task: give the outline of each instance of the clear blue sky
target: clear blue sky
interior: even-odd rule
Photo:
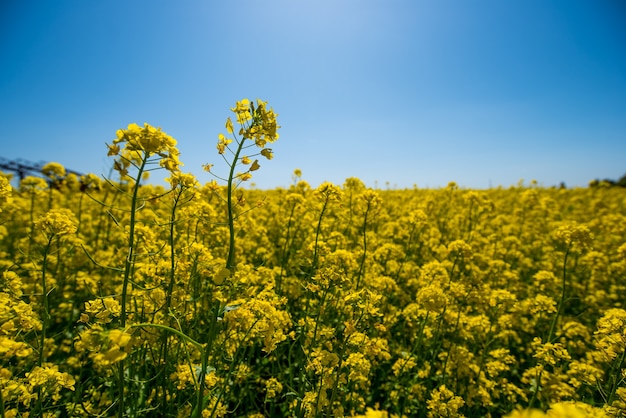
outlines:
[[[592,178],[618,178],[626,173],[626,2],[619,0],[315,0],[166,1],[162,0],[74,0],[48,1],[4,0],[0,6],[0,157],[59,162],[75,171],[107,174],[110,164],[104,144],[115,137],[115,131],[132,122],[155,124],[178,140],[184,170],[196,174],[203,183],[211,178],[201,168],[202,163],[220,163],[215,145],[231,106],[242,97],[266,99],[279,115],[281,139],[273,145],[275,159],[263,162],[253,180],[261,189],[290,185],[293,170],[297,167],[314,187],[325,179],[341,185],[347,177],[360,177],[368,186],[443,187],[451,180],[468,189],[515,185],[520,179],[535,179],[542,185],[586,186]]]

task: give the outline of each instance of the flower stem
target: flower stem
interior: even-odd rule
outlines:
[[[134,239],[135,223],[138,195],[141,179],[149,156],[146,152],[144,155],[135,180],[131,202],[128,247],[128,252],[125,263],[121,301],[121,307],[120,322],[121,328],[126,328],[127,312],[126,308],[128,292],[128,284],[130,280],[131,270],[134,264]],[[124,396],[125,384],[125,360],[120,361],[118,376],[119,382],[118,417],[123,418],[125,413],[125,400]]]
[[[227,259],[226,268],[233,272],[235,265],[235,237],[234,222],[235,216],[232,199],[234,188],[233,184],[235,168],[245,141],[245,137],[239,143],[233,159],[233,163],[230,165],[230,169],[227,186],[227,205],[228,215],[229,237],[229,247]]]

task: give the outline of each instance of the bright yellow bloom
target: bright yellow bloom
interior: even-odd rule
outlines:
[[[544,364],[556,365],[558,362],[571,360],[571,357],[566,348],[560,343],[542,343],[541,338],[535,337],[532,343],[532,346],[535,353],[534,356]]]
[[[37,227],[42,230],[51,235],[59,235],[72,234],[76,232],[77,228],[73,213],[68,209],[53,209],[48,212],[36,222]]]
[[[61,373],[57,370],[56,366],[52,367],[42,367],[36,366],[32,371],[25,374],[27,378],[32,386],[53,385],[59,385],[70,390],[74,390],[75,379],[67,373]]]
[[[555,236],[558,242],[565,246],[565,248],[573,250],[586,250],[590,248],[593,240],[593,236],[587,226],[578,224],[574,222],[563,226],[559,227],[555,233]]]
[[[48,185],[45,180],[40,177],[31,176],[27,176],[22,180],[20,182],[20,188],[30,192],[35,192],[38,190],[42,190],[47,189]]]
[[[233,134],[234,132],[233,124],[231,119],[232,118],[228,117],[225,126],[226,128],[228,133]]]
[[[610,418],[603,410],[581,402],[559,402],[552,405],[548,411],[547,411],[545,416],[549,418],[586,418],[590,417],[599,418]]]
[[[42,174],[51,179],[54,180],[65,177],[66,173],[65,168],[61,164],[54,162],[50,162],[42,167]]]
[[[236,103],[235,107],[230,109],[236,114],[238,124],[243,124],[247,122],[252,119],[251,108],[251,102],[245,98],[240,101]]]
[[[441,385],[431,393],[431,398],[427,401],[428,415],[429,418],[440,417],[463,417],[458,411],[465,403],[462,397],[457,396],[449,389],[445,385]]]
[[[273,159],[273,154],[272,149],[266,148],[262,150],[261,151],[261,155],[265,157],[265,158],[269,160]]]
[[[0,212],[2,212],[2,207],[6,204],[11,203],[13,199],[12,194],[13,189],[8,179],[0,174]]]
[[[121,330],[117,329],[114,329],[110,331],[108,335],[111,342],[111,343],[120,347],[124,347],[128,345],[131,339],[131,336]]]
[[[283,388],[283,385],[275,378],[273,377],[268,379],[265,383],[266,391],[266,399],[272,399],[282,392]]]
[[[224,154],[229,144],[233,142],[233,140],[225,137],[222,133],[218,134],[218,142],[217,147],[219,155],[220,154]]]
[[[321,200],[332,201],[336,201],[341,200],[343,194],[340,188],[333,184],[329,182],[324,182],[315,190],[314,194]]]
[[[126,143],[126,149],[130,151],[144,151],[149,154],[159,154],[171,152],[176,148],[176,140],[161,130],[161,128],[156,128],[146,123],[141,127],[135,123],[130,123],[126,130],[117,130],[117,139],[112,142],[115,144]]]
[[[173,172],[171,176],[165,180],[170,183],[172,189],[179,187],[179,186],[184,189],[188,189],[196,187],[198,183],[196,178],[192,174],[186,173],[177,172]]]
[[[506,415],[504,418],[545,418],[546,414],[542,411],[538,409],[527,409],[523,410],[516,410]]]
[[[248,173],[250,172],[244,172],[246,173],[241,173],[236,175],[236,177],[240,179],[242,181],[246,181],[252,178],[252,174]]]

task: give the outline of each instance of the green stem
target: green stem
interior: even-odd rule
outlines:
[[[227,259],[226,268],[233,271],[235,266],[235,236],[234,223],[235,215],[232,201],[232,197],[234,189],[233,183],[235,170],[245,139],[244,137],[238,144],[238,146],[234,156],[233,162],[230,166],[230,170],[227,185],[227,205],[228,215],[229,237],[229,249]]]
[[[175,196],[170,218],[169,242],[170,248],[170,278],[167,291],[166,297],[166,301],[165,312],[169,311],[171,304],[173,289],[175,281],[175,270],[176,266],[175,261],[175,250],[174,246],[175,242],[175,232],[176,212],[177,206],[179,202],[183,192],[182,188],[180,193]]]
[[[570,251],[570,247],[568,247],[565,252],[562,270],[562,288],[560,300],[558,305],[556,314],[553,319],[551,325],[550,330],[546,342],[547,343],[551,342],[556,332],[557,323],[560,316],[562,312],[565,301],[566,291],[566,270],[567,262]],[[534,392],[529,403],[529,408],[532,408],[537,399],[537,397],[541,387],[541,382],[543,371],[542,369],[537,375],[536,380],[536,387]]]
[[[321,300],[320,299],[320,304],[316,315],[314,331],[310,346],[313,351],[315,347],[316,337],[317,339],[318,326],[320,322],[320,318],[325,304],[326,298],[329,292],[330,286],[325,289]]]
[[[38,364],[41,367],[45,360],[45,340],[50,317],[47,284],[46,278],[48,254],[51,246],[54,235],[51,235],[49,238],[43,254],[42,275],[42,291],[43,305],[42,326]]]
[[[0,392],[0,418],[5,418],[5,413],[4,400],[1,389]]]
[[[142,160],[142,164],[139,168],[136,178],[131,201],[130,219],[129,226],[128,253],[125,261],[125,265],[121,301],[121,312],[120,319],[122,329],[126,326],[127,313],[126,308],[128,285],[130,280],[131,270],[134,264],[134,239],[135,225],[137,206],[137,201],[138,191],[140,187],[140,181],[148,159],[147,153]]]
[[[314,252],[313,259],[312,268],[310,273],[310,277],[313,277],[317,268],[318,260],[318,245],[321,228],[322,220],[325,212],[328,205],[328,199],[325,199],[318,221],[315,238]]]
[[[422,321],[417,339],[413,346],[411,351],[408,356],[407,356],[398,373],[398,377],[402,376],[404,369],[410,360],[421,346],[422,341],[424,334],[425,327],[427,323],[430,312],[431,311],[427,311],[423,321]],[[404,395],[401,399],[398,414],[400,417],[404,416],[404,410],[406,406],[407,396],[409,396],[404,391]],[[411,387],[416,380],[418,376],[417,372],[410,381],[410,385],[404,386],[408,388]]]
[[[174,334],[197,347],[201,352],[201,365],[202,369],[198,377],[196,399],[196,406],[194,410],[193,417],[202,418],[203,402],[204,380],[206,375],[206,371],[208,366],[208,358],[210,349],[214,335],[214,329],[210,330],[210,342],[205,346],[182,332],[171,327],[165,325],[153,323],[139,323],[130,325],[128,328],[141,327],[151,327],[164,330]],[[218,318],[215,317],[215,323]],[[219,304],[217,309],[219,310]],[[212,323],[212,328],[214,327]]]
[[[289,245],[289,241],[292,223],[295,210],[297,203],[293,203],[287,224],[286,230],[285,243],[283,247],[282,252],[280,259],[281,265],[280,273],[277,280],[276,287],[276,292],[278,295],[282,295],[282,280],[285,274],[287,263],[289,259],[288,251]]]
[[[364,217],[363,228],[362,226],[363,244],[363,253],[358,272],[356,283],[356,291],[358,291],[360,287],[360,283],[362,278],[364,274],[365,264],[367,249],[367,237],[366,233],[367,221],[370,208],[370,203],[368,202]]]
[[[44,250],[42,268],[42,297],[43,301],[42,324],[38,361],[37,365],[41,368],[45,360],[45,341],[50,317],[47,284],[46,280],[47,262],[47,258],[54,236],[54,234],[48,237],[48,242]],[[37,403],[34,409],[35,414],[43,412],[43,393],[42,386],[38,385],[36,390],[37,394]]]
[[[619,386],[621,381],[620,376],[624,363],[626,359],[626,350],[622,352],[620,361],[616,368],[614,369],[615,373],[613,376],[613,380],[610,394],[606,403],[609,406],[611,406],[614,400],[616,392]]]
[[[132,268],[134,264],[134,239],[137,205],[137,198],[141,180],[149,156],[146,152],[143,157],[136,178],[131,201],[128,247],[128,253],[125,261],[125,265],[121,301],[121,307],[120,322],[121,328],[126,328],[127,312],[126,307],[127,303],[128,289]],[[125,401],[124,397],[125,383],[125,362],[123,359],[119,365],[118,380],[119,378],[119,398],[118,417],[123,418],[125,413]]]
[[[28,253],[28,257],[32,256],[31,255],[31,250],[33,241],[34,227],[34,221],[35,199],[35,192],[33,189],[31,192],[30,210],[29,213],[29,219],[30,229],[29,234]]]
[[[151,327],[160,329],[165,330],[174,334],[180,337],[184,340],[192,344],[202,351],[203,345],[199,342],[190,337],[184,333],[171,327],[165,325],[154,323],[139,323],[130,325],[125,329],[136,328],[140,328]]]
[[[553,319],[548,337],[546,342],[551,342],[556,330],[557,323],[559,318],[562,313],[563,307],[565,303],[566,291],[566,267],[570,249],[568,248],[565,253],[562,270],[562,290],[560,299],[556,314]]]
[[[197,394],[196,405],[193,416],[196,418],[202,418],[202,413],[204,405],[203,396],[205,384],[205,379],[208,367],[208,361],[217,330],[217,323],[220,310],[220,302],[218,301],[212,314],[207,344],[204,347],[202,353],[202,368],[198,380],[198,390]]]

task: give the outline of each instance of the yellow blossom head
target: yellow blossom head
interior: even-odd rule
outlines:
[[[77,228],[73,213],[68,209],[53,209],[49,211],[36,222],[37,227],[50,235],[59,235],[72,234],[76,232]]]
[[[2,206],[7,203],[12,203],[12,187],[8,179],[0,174],[0,213],[2,210]]]
[[[562,226],[557,229],[555,233],[555,237],[558,243],[568,251],[580,251],[590,249],[593,240],[593,236],[587,226],[574,222]]]
[[[116,137],[111,144],[108,145],[108,156],[117,156],[114,167],[116,171],[126,176],[130,163],[139,162],[143,158],[148,158],[155,155],[160,157],[159,162],[160,166],[171,172],[177,171],[181,164],[178,158],[180,153],[176,147],[177,143],[175,139],[158,128],[152,126],[147,123],[142,127],[134,123],[130,123],[126,129],[121,129],[116,132]]]
[[[66,170],[62,165],[56,162],[51,162],[44,165],[41,170],[42,174],[51,179],[55,180],[60,178],[64,178],[66,174]]]

